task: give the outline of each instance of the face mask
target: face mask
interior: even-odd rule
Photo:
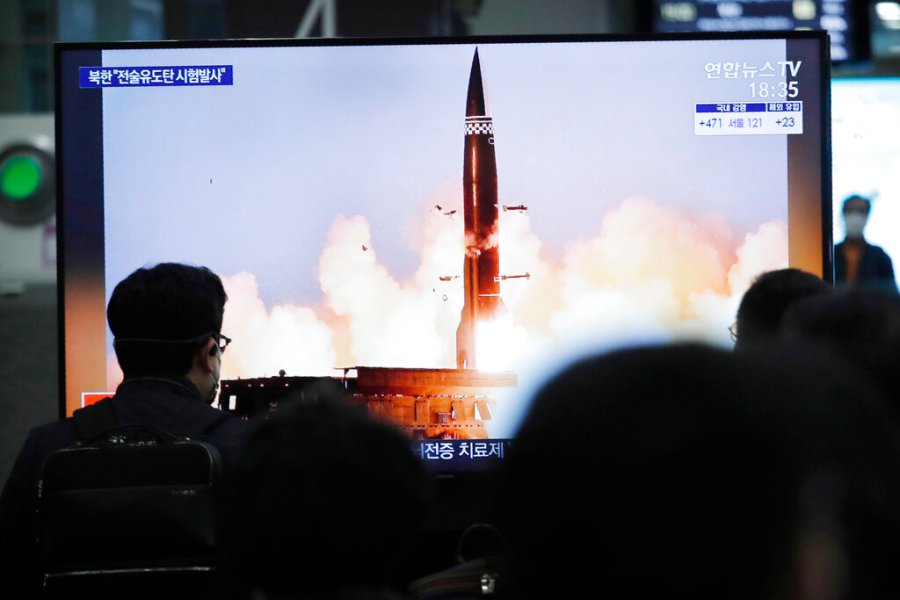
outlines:
[[[867,215],[856,213],[845,214],[845,225],[847,236],[853,238],[858,238],[862,237],[863,230],[867,221]]]
[[[219,384],[220,374],[217,369],[217,372],[213,372],[209,374],[213,385],[211,390],[206,400],[207,404],[212,404],[215,400],[218,392]],[[216,349],[216,353],[221,362],[221,351],[217,350]]]
[[[214,375],[210,374],[210,377],[212,381],[213,385],[209,395],[206,399],[206,404],[211,404],[214,402],[217,395],[219,384],[218,378]]]

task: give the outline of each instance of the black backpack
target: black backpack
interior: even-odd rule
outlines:
[[[43,465],[39,481],[36,520],[37,549],[45,597],[68,597],[81,592],[97,597],[168,597],[213,598],[222,596],[221,550],[219,540],[219,523],[221,507],[221,459],[217,448],[208,442],[147,427],[117,424],[110,397],[94,408],[75,411],[72,423],[81,441],[50,453]],[[204,429],[207,431],[220,421],[215,420]]]

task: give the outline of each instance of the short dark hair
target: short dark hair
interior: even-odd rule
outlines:
[[[175,263],[160,263],[151,267],[139,268],[119,283],[114,289],[107,307],[107,318],[109,327],[116,339],[115,350],[125,378],[146,373],[165,373],[183,375],[189,371],[194,352],[207,341],[198,337],[207,333],[220,331],[227,297],[221,279],[206,267]]]
[[[842,213],[846,213],[848,210],[848,205],[852,202],[860,202],[865,203],[867,216],[871,210],[871,200],[868,198],[857,194],[853,194],[845,198],[842,205]]]
[[[782,326],[781,337],[788,342],[804,342],[832,352],[841,359],[867,373],[892,401],[893,410],[900,415],[900,296],[895,292],[869,287],[851,287],[839,290],[827,297],[810,298],[799,302],[786,312]]]
[[[308,393],[284,403],[264,421],[247,443],[233,474],[233,486],[225,533],[227,559],[240,585],[262,589],[268,595],[297,597],[337,597],[337,590],[360,589],[399,589],[405,586],[408,566],[427,513],[431,495],[429,479],[422,460],[413,452],[412,441],[394,425],[369,414],[367,408],[331,388],[317,385]]]
[[[507,455],[496,509],[500,527],[510,544],[514,564],[510,572],[511,597],[578,597],[598,589],[613,597],[761,598],[778,594],[797,568],[797,545],[820,531],[831,531],[846,566],[847,598],[875,598],[895,595],[900,585],[893,562],[900,545],[897,504],[900,500],[900,458],[895,430],[887,418],[877,392],[813,351],[796,357],[786,353],[740,353],[689,344],[624,350],[585,358],[571,365],[539,389]]]
[[[792,304],[804,298],[830,292],[833,288],[820,277],[796,268],[786,268],[765,272],[758,276],[744,294],[739,305],[736,318],[737,330],[736,350],[751,348],[773,341],[777,334],[784,313]]]

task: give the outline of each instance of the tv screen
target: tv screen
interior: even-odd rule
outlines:
[[[820,29],[829,32],[831,60],[840,63],[868,60],[871,54],[869,4],[867,0],[736,0],[722,1],[700,0],[645,0],[644,20],[648,22],[650,32],[680,32],[703,31],[707,32],[732,31],[811,29]]]
[[[867,241],[884,249],[892,259],[896,276],[900,270],[900,205],[900,182],[896,176],[900,171],[900,77],[862,78],[855,77],[835,78],[832,82],[833,239],[839,243],[845,235],[841,212],[843,200],[852,195],[861,195],[871,199],[871,212],[864,233]]]
[[[331,380],[420,441],[423,458],[462,469],[500,459],[533,382],[587,348],[690,338],[726,346],[738,301],[756,274],[792,265],[830,278],[831,224],[827,126],[829,121],[827,39],[822,31],[754,34],[367,40],[274,40],[92,44],[64,43],[56,45],[62,371],[63,415],[115,389],[121,378],[104,312],[113,286],[138,267],[169,261],[206,265],[222,277],[229,297],[222,332],[234,339],[225,356],[219,405],[253,419],[312,381]]]

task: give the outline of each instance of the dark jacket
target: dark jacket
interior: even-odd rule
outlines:
[[[79,441],[70,417],[32,429],[14,464],[0,498],[0,598],[32,598],[40,585],[33,555],[33,518],[36,496],[36,485],[43,462],[50,452]],[[226,468],[236,461],[242,445],[256,426],[255,422],[240,419],[205,405],[195,386],[188,379],[138,378],[125,381],[118,388],[111,403],[118,423],[148,426],[175,434],[190,435],[213,443],[219,450]],[[80,410],[91,411],[97,407],[88,407]],[[36,590],[31,595],[26,590]]]
[[[890,290],[897,291],[895,276],[891,258],[881,247],[863,241],[863,248],[855,284],[875,287],[886,288]],[[844,254],[845,240],[835,246],[834,258],[835,264],[835,283],[839,285],[847,285],[847,262]]]

